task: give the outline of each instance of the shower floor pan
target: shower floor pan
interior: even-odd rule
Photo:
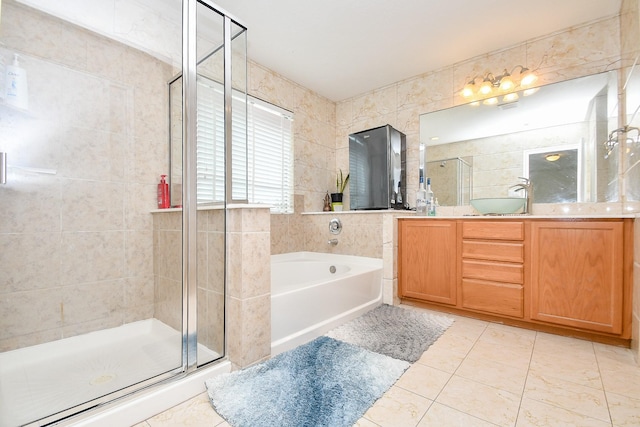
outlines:
[[[21,425],[48,416],[180,367],[182,338],[181,333],[156,319],[148,319],[109,329],[7,352],[0,354],[0,427]],[[203,346],[198,345],[198,360],[212,360],[220,356]]]

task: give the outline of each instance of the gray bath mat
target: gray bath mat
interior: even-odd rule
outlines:
[[[383,304],[375,309],[327,333],[328,336],[345,342],[351,343],[372,351],[412,363],[419,359],[424,351],[443,333],[453,324],[453,319],[409,309]]]

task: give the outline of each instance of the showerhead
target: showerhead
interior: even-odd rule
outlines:
[[[440,163],[440,167],[443,168],[446,166],[447,161],[443,161]]]

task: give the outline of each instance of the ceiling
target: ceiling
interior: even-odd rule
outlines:
[[[340,101],[411,77],[537,37],[603,17],[617,15],[621,0],[435,0],[269,0],[213,0],[248,29],[248,57],[253,60],[333,101]]]

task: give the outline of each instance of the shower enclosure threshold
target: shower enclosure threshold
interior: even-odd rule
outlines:
[[[182,334],[156,319],[147,319],[118,327],[15,350],[0,354],[0,426],[14,426],[32,422],[156,376],[181,367],[181,356]],[[203,346],[198,345],[198,360],[212,360],[220,356]]]

